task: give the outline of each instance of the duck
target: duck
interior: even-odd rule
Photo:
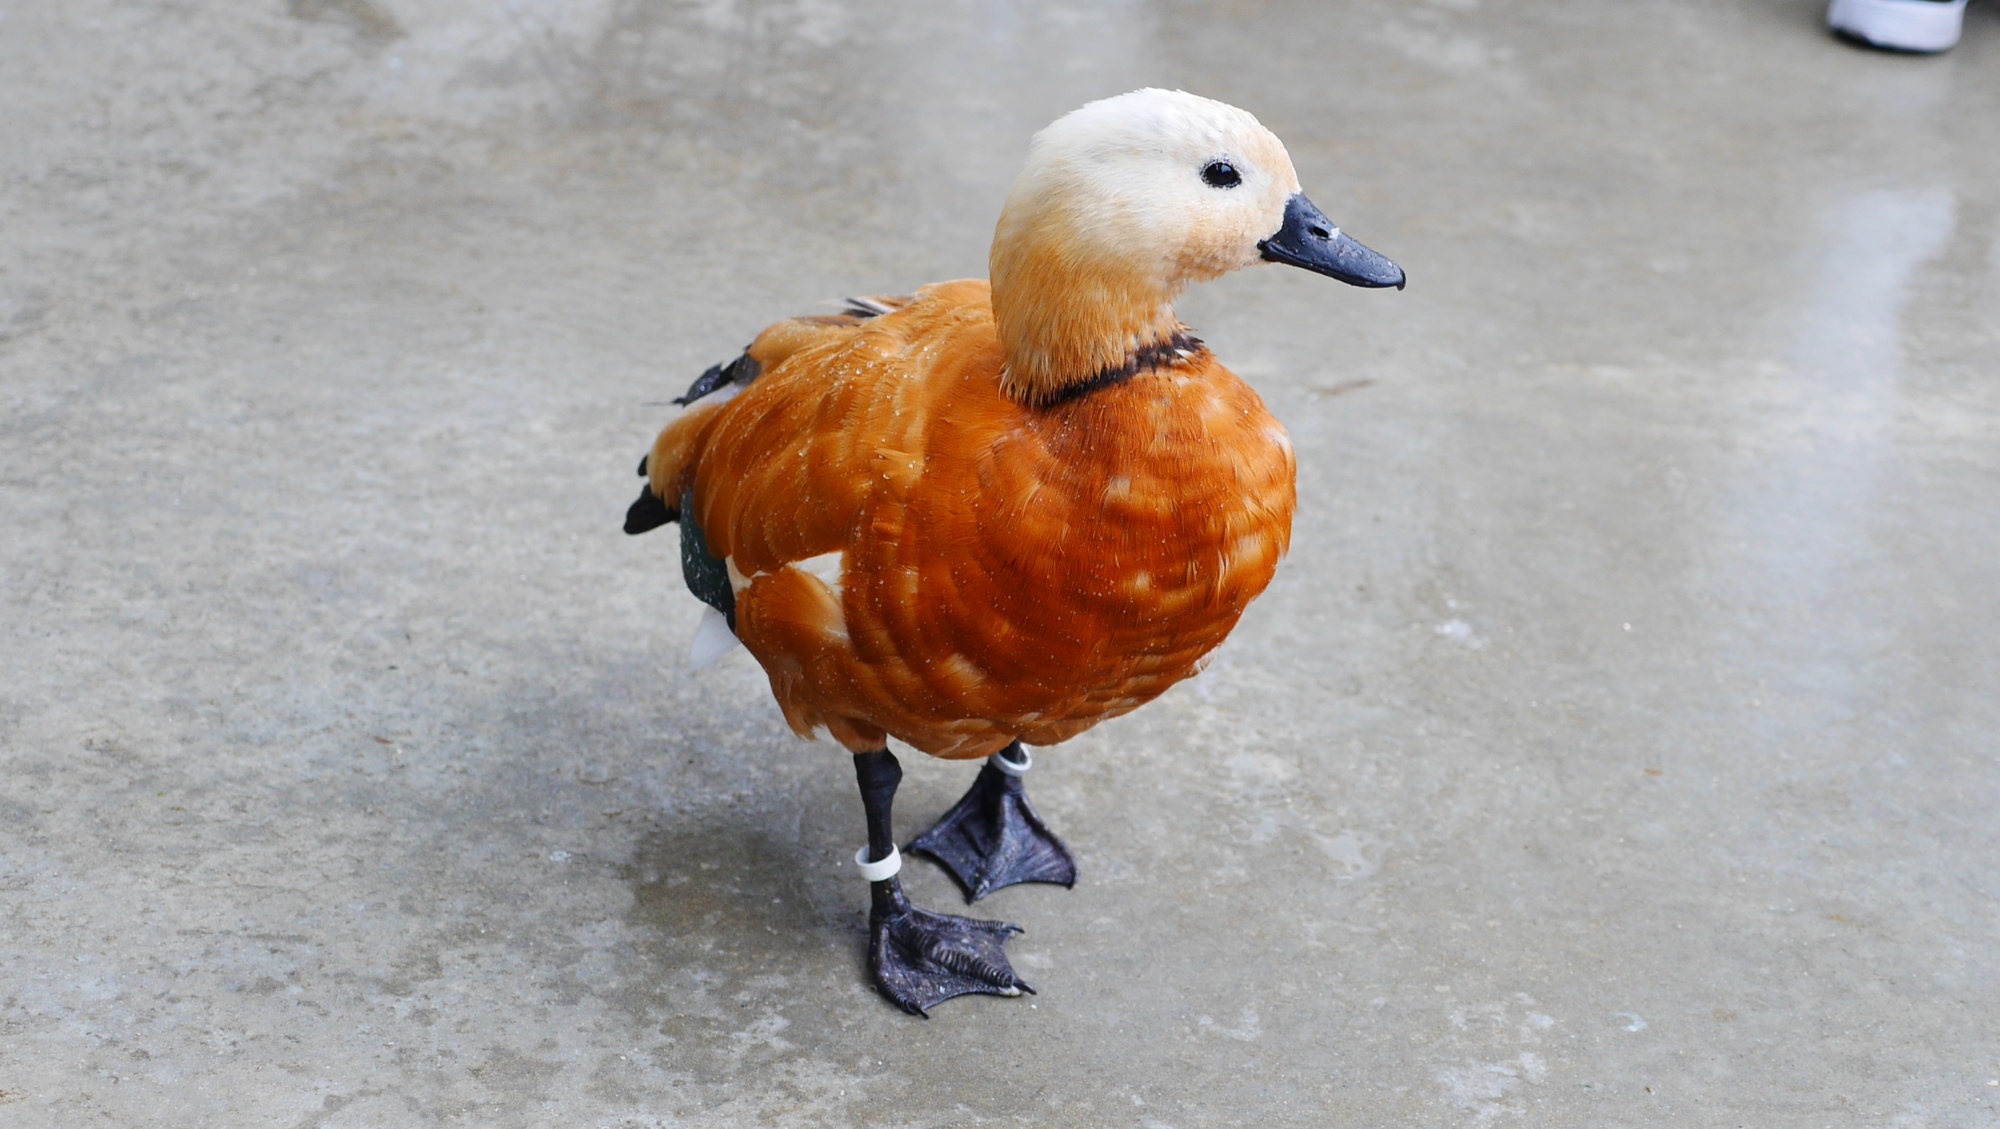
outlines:
[[[825,733],[852,755],[868,839],[854,858],[870,889],[868,969],[882,995],[913,1016],[959,995],[1031,993],[1004,951],[1019,926],[921,909],[903,891],[891,809],[903,773],[889,738],[936,758],[984,762],[963,799],[907,847],[945,867],[971,902],[1016,882],[1075,885],[1076,859],[1026,797],[1032,747],[1050,747],[1145,704],[1201,669],[1272,579],[1288,547],[1296,501],[1294,449],[1260,397],[1175,316],[1174,301],[1188,286],[1253,266],[1283,263],[1364,288],[1404,287],[1403,269],[1341,231],[1305,196],[1284,144],[1248,111],[1182,91],[1147,88],[1085,104],[1036,133],[997,222],[985,280],[939,281],[906,295],[851,298],[839,312],[789,318],[764,328],[740,355],[700,374],[639,465],[645,483],[624,524],[631,535],[678,523],[680,580],[706,607],[690,656],[698,666],[741,644],[761,667],[788,726],[804,738]]]

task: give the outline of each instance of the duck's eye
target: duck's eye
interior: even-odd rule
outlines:
[[[1226,161],[1216,160],[1206,165],[1201,172],[1202,179],[1208,185],[1215,188],[1233,188],[1241,183],[1242,177],[1236,168]]]

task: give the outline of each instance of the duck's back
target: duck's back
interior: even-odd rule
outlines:
[[[1106,381],[1048,407],[1026,407],[1001,393],[1002,355],[984,282],[930,286],[901,310],[854,325],[767,331],[762,375],[734,400],[682,420],[674,468],[694,489],[693,513],[715,555],[727,558],[735,587],[736,633],[765,668],[788,720],[803,732],[822,724],[851,748],[878,748],[885,732],[939,756],[983,756],[1015,739],[1048,745],[1146,702],[1195,670],[1269,581],[1288,542],[1295,495],[1291,447],[1257,395],[1195,343],[1154,370]],[[840,553],[838,576],[814,566]]]

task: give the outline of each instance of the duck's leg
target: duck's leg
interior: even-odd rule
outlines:
[[[882,994],[911,1014],[927,1017],[928,1008],[953,997],[974,992],[1011,996],[1034,990],[1015,975],[1002,946],[1022,929],[1010,924],[933,913],[914,907],[905,896],[897,875],[901,860],[893,841],[891,814],[893,797],[902,775],[898,760],[886,749],[854,755],[866,815],[869,843],[856,858],[870,882],[872,899],[869,967]]]
[[[987,759],[970,790],[936,825],[912,842],[910,850],[928,855],[944,865],[962,887],[970,903],[995,890],[1020,882],[1042,882],[1073,886],[1078,876],[1075,861],[1067,847],[1048,829],[1025,794],[1023,776],[1032,764],[1032,757],[1017,741]]]

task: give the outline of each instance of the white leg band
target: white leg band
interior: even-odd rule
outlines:
[[[1033,762],[1031,753],[1024,745],[1020,750],[1024,759],[1018,763],[1011,761],[1002,753],[996,753],[988,757],[988,763],[1007,775],[1021,777],[1031,769]]]
[[[867,857],[871,848],[865,845],[858,850],[855,859],[863,878],[870,882],[884,881],[898,874],[902,866],[900,853],[893,843],[887,858],[876,861],[869,861]]]

